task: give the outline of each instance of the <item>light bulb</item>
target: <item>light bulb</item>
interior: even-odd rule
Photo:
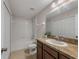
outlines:
[[[55,2],[53,3],[52,4],[53,9],[55,6],[56,8],[56,3]]]
[[[64,2],[66,0],[58,0],[58,4],[60,4]]]

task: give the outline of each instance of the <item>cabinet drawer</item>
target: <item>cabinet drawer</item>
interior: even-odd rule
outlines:
[[[37,45],[40,47],[44,46],[43,45],[40,41],[37,41]]]
[[[46,45],[43,45],[43,49],[53,56],[57,59],[58,59],[58,52],[57,52],[51,48]]]

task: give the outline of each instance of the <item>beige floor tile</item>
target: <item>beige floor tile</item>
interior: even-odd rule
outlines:
[[[36,54],[32,55],[27,54],[23,51],[25,50],[18,50],[20,51],[12,52],[11,55],[10,59],[36,59]]]

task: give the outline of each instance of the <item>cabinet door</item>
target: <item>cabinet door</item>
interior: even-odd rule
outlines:
[[[53,56],[52,59],[55,58],[53,59],[58,59],[58,52],[55,50],[46,45],[43,45],[43,50],[52,56]]]
[[[54,59],[56,58],[52,56],[45,51],[43,51],[43,59]]]
[[[37,47],[37,59],[42,59],[42,54],[43,56],[42,52],[42,48],[38,46]]]
[[[69,59],[69,58],[61,54],[59,54],[59,59]]]

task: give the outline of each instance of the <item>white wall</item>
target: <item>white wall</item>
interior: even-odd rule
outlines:
[[[21,49],[27,48],[27,45],[31,42],[29,41],[33,41],[31,40],[32,38],[32,20],[22,18],[18,17],[13,17],[12,20],[11,24],[12,22],[11,27],[11,51],[15,51]]]
[[[46,28],[47,30],[45,31],[53,33],[51,34],[54,35],[59,35],[60,36],[61,35],[67,37],[74,38],[79,35],[77,33],[78,29],[77,25],[78,26],[77,20],[78,22],[77,15],[77,10],[71,10],[62,14],[60,14],[56,16],[52,17],[52,18],[47,20],[47,24]],[[75,13],[75,11],[76,11],[76,12]]]
[[[1,55],[1,59],[9,59],[10,53],[10,19],[11,17],[9,13],[8,12],[8,11],[3,3],[3,0],[1,2],[1,48],[7,48],[7,51],[2,53]],[[7,7],[9,8],[8,5]]]

